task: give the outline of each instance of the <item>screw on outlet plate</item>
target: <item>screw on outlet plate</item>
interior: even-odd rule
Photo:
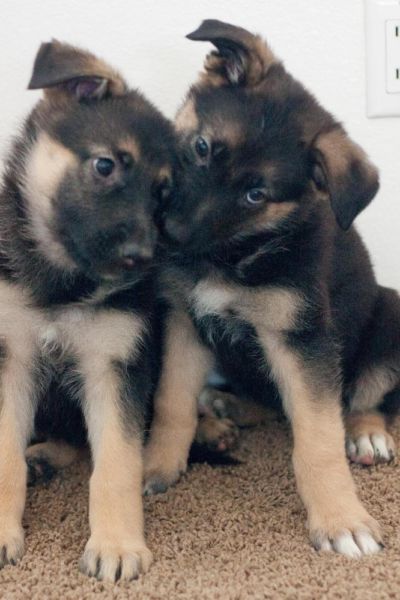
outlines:
[[[400,116],[400,0],[365,0],[367,73],[367,113],[369,117]]]

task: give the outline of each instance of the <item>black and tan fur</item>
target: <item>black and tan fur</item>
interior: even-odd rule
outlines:
[[[216,48],[206,59],[204,72],[190,91],[176,119],[182,164],[178,197],[166,203],[163,221],[168,256],[164,270],[165,294],[170,304],[167,353],[160,388],[155,400],[156,414],[145,458],[146,490],[150,493],[173,483],[184,469],[196,422],[195,402],[214,357],[238,396],[263,403],[281,402],[294,430],[293,462],[298,488],[307,510],[310,538],[315,547],[356,557],[379,551],[381,536],[378,526],[359,501],[346,459],[342,406],[350,412],[348,436],[354,461],[363,456],[365,436],[374,457],[389,461],[392,443],[379,410],[390,395],[396,401],[400,375],[400,302],[396,293],[376,284],[367,251],[351,222],[366,207],[378,190],[378,173],[361,148],[349,138],[341,125],[292,77],[259,36],[218,21],[206,21],[188,38],[212,42]]]
[[[24,451],[34,431],[35,412],[41,415],[38,425],[51,436],[59,428],[68,442],[76,438],[80,410],[84,416],[93,459],[89,514],[91,534],[80,562],[81,571],[105,580],[132,579],[149,567],[152,558],[144,539],[142,501],[142,442],[145,417],[159,370],[159,319],[154,314],[152,261],[157,235],[153,216],[160,198],[170,193],[175,147],[172,125],[138,92],[129,89],[119,74],[88,52],[55,41],[42,45],[37,56],[29,88],[44,88],[44,96],[29,115],[7,161],[0,197],[0,332],[1,343],[0,396],[0,567],[15,562],[23,555],[24,539],[21,521],[24,507],[27,472]],[[30,448],[28,458],[40,459],[43,447]],[[47,454],[52,450],[56,458],[60,448],[47,445]],[[65,454],[61,467],[74,456]]]

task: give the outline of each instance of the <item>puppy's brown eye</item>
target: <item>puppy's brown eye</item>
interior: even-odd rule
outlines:
[[[113,160],[109,158],[104,157],[100,157],[100,158],[95,159],[93,163],[95,169],[97,173],[103,177],[108,177],[113,171],[115,167],[115,164]]]
[[[198,155],[202,158],[206,158],[209,152],[209,146],[207,142],[204,138],[200,136],[200,137],[197,138],[195,145],[195,149]]]
[[[245,197],[245,199],[248,204],[255,205],[262,204],[266,199],[267,198],[264,190],[257,188],[255,188],[248,191]]]

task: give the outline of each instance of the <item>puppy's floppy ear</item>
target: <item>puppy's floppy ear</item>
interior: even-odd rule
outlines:
[[[379,186],[379,177],[377,169],[369,160],[362,148],[352,141],[341,127],[319,134],[314,142],[313,149],[314,164],[313,177],[318,187],[326,190],[330,197],[331,206],[340,227],[345,230],[349,228],[355,218],[370,202],[377,193]]]
[[[66,44],[54,40],[48,43],[42,43],[37,54],[34,65],[33,73],[27,89],[45,89],[46,96],[50,98],[64,96],[75,97],[79,100],[101,99],[105,97],[125,95],[127,89],[127,85],[120,75],[104,62],[90,53]]]
[[[279,62],[265,42],[258,36],[254,35],[242,28],[216,20],[204,20],[197,30],[187,35],[188,39],[196,41],[209,41],[218,49],[208,55],[205,62],[205,80],[212,85],[228,85],[253,86],[258,84],[263,78],[272,64]]]

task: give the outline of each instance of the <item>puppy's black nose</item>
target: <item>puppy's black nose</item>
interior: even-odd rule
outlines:
[[[185,224],[172,219],[167,218],[164,223],[163,229],[168,238],[176,242],[184,243],[188,241],[190,234],[189,226]]]
[[[132,242],[126,242],[120,246],[118,253],[119,258],[123,267],[129,269],[133,268],[141,264],[149,262],[153,258],[154,250],[152,246],[148,245],[142,245]]]

